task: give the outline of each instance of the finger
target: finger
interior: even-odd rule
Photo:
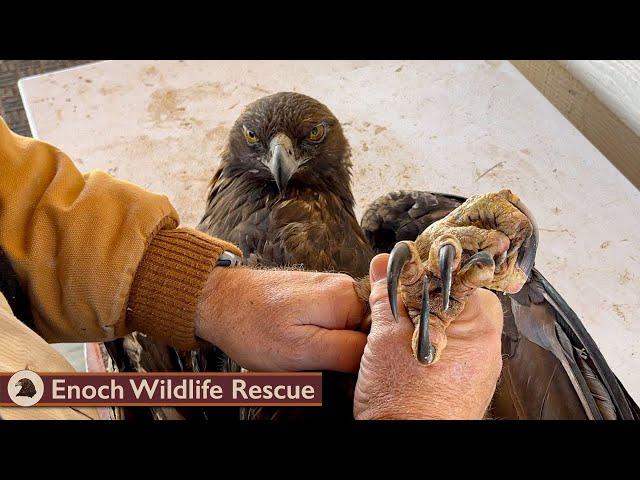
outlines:
[[[501,332],[503,325],[503,312],[502,305],[496,294],[483,288],[476,290],[468,297],[463,310],[458,317],[451,322],[449,329],[455,328],[459,333],[466,332],[473,336],[477,336],[478,332],[487,331],[494,331]]]
[[[309,341],[304,346],[304,351],[293,367],[297,370],[327,370],[343,372],[358,372],[361,358],[366,344],[367,336],[361,332],[346,330],[329,330],[305,326],[304,328],[315,329],[309,336]]]
[[[360,327],[366,312],[366,301],[358,295],[355,280],[347,275],[339,274],[333,274],[327,276],[320,286],[320,296],[315,292],[309,292],[310,301],[315,295],[316,302],[309,301],[307,305],[317,305],[317,309],[313,309],[306,324],[313,325],[328,329],[343,329],[354,330]]]
[[[356,330],[360,328],[367,312],[366,298],[357,294],[361,286],[356,284],[356,280],[352,280],[348,287],[345,285],[337,294],[337,300],[334,304],[334,326],[328,326],[325,328],[342,328],[352,330]]]
[[[387,273],[387,269],[389,258],[389,254],[380,254],[372,259],[370,266],[371,293],[369,299],[371,310],[371,316],[372,330],[378,325],[383,325],[387,324],[392,325],[396,323],[392,313],[388,295]],[[398,322],[406,322],[411,323],[408,316],[402,301],[399,300],[398,295],[396,295],[396,299],[398,307]]]
[[[469,320],[466,323],[471,332],[468,333],[468,338],[475,342],[481,342],[486,364],[494,366],[495,377],[498,377],[502,364],[501,351],[502,341],[503,319],[504,314],[501,302],[493,292],[485,289],[478,289],[475,294]]]
[[[503,309],[502,304],[496,294],[486,289],[479,289],[477,293],[478,302],[484,312],[486,319],[485,325],[490,329],[495,330],[501,333],[503,328]]]
[[[372,285],[381,280],[386,280],[387,271],[387,267],[389,259],[389,254],[378,254],[371,260],[369,269],[370,281],[371,285]]]

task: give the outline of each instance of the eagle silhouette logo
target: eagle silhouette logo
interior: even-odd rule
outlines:
[[[45,389],[43,379],[35,372],[28,370],[22,370],[14,374],[9,380],[7,387],[9,397],[16,405],[24,407],[33,406],[41,400],[44,394]]]
[[[22,396],[32,398],[36,395],[37,392],[34,383],[30,379],[26,378],[21,378],[15,385],[16,387],[20,387],[20,389],[16,395],[17,396]]]

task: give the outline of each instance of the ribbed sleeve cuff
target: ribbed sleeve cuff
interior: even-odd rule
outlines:
[[[129,330],[142,332],[184,351],[198,347],[195,332],[195,314],[198,301],[204,286],[219,257],[225,250],[240,256],[240,250],[234,245],[212,237],[190,228],[180,228],[159,231],[150,243],[136,272],[129,296],[126,319]]]

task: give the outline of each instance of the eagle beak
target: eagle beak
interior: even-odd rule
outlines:
[[[282,132],[273,137],[270,143],[269,150],[269,156],[268,167],[272,173],[280,192],[284,192],[290,179],[298,167],[294,152],[293,144],[290,138]]]

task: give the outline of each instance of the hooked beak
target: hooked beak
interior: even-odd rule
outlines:
[[[269,157],[267,165],[271,172],[280,192],[284,192],[290,179],[297,169],[298,165],[295,157],[292,140],[283,133],[279,133],[273,137],[270,143],[269,150]]]

